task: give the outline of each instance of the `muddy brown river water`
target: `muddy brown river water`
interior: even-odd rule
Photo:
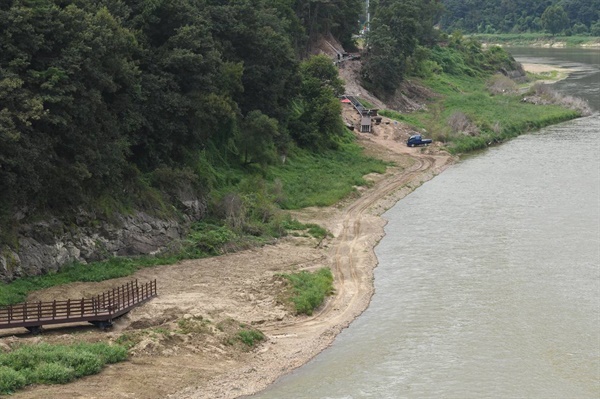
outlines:
[[[333,346],[302,367],[253,398],[326,398],[337,399],[380,398],[600,398],[600,50],[562,49],[510,49],[520,62],[558,65],[574,70],[569,78],[555,85],[559,91],[587,98],[596,114],[523,136],[460,162],[413,192],[384,215],[389,221],[385,237],[376,249],[379,262],[375,277],[376,292],[367,311],[337,338]]]

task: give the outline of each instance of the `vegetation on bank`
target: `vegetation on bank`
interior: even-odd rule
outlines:
[[[0,353],[0,394],[10,394],[27,385],[36,384],[63,384],[82,377],[99,373],[106,364],[116,363],[127,359],[127,350],[122,346],[99,343],[81,343],[73,345],[52,345],[51,344],[22,345],[6,353]]]
[[[566,47],[600,47],[600,36],[584,36],[574,35],[570,36],[558,35],[554,35],[542,33],[506,33],[504,34],[469,34],[470,37],[483,43],[496,45],[511,46],[532,46],[537,47],[563,45]]]
[[[334,290],[333,285],[333,276],[330,268],[322,268],[315,272],[302,271],[297,273],[283,274],[282,277],[288,281],[291,286],[291,292],[287,301],[293,303],[296,314],[301,314],[312,315],[314,310],[321,306],[327,296],[333,294]]]
[[[354,190],[354,186],[367,184],[363,177],[367,173],[384,173],[386,166],[384,162],[364,156],[359,146],[349,140],[351,133],[345,133],[347,139],[339,144],[340,149],[318,153],[297,149],[283,167],[266,169],[264,177],[260,175],[250,175],[224,167],[214,171],[216,178],[223,181],[223,189],[214,190],[210,204],[212,217],[193,224],[187,239],[162,254],[155,256],[109,258],[105,261],[84,264],[78,263],[66,266],[56,273],[20,278],[10,283],[0,283],[0,306],[23,302],[31,291],[79,281],[99,281],[128,276],[141,268],[171,264],[183,259],[195,259],[217,255],[271,242],[276,238],[290,234],[311,236],[321,240],[329,233],[316,224],[303,224],[289,217],[281,208],[290,209],[311,206],[326,206],[337,202]]]
[[[333,34],[343,43],[351,44],[362,8],[359,0],[326,2],[247,1],[225,2],[212,0],[144,1],[8,0],[0,5],[0,216],[0,243],[17,250],[16,230],[20,224],[53,216],[66,221],[80,211],[106,219],[113,214],[142,210],[169,217],[182,210],[181,193],[203,199],[231,184],[212,173],[219,168],[232,170],[234,175],[263,174],[265,166],[276,165],[296,147],[317,153],[335,149],[344,130],[337,96],[343,88],[329,57],[308,57],[308,51],[322,33]]]
[[[466,38],[459,34],[455,34],[450,37],[447,47],[434,47],[429,57],[416,68],[413,79],[438,94],[438,98],[432,99],[427,109],[406,115],[384,110],[380,114],[411,124],[417,129],[426,131],[434,140],[441,141],[452,154],[465,153],[487,147],[526,132],[580,116],[589,110],[584,102],[574,99],[551,95],[549,89],[536,86],[525,93],[521,92],[519,85],[504,74],[512,74],[520,80],[525,79],[525,74],[506,51],[498,47],[484,49],[481,43],[471,37]],[[503,74],[497,73],[500,65],[504,65]],[[531,97],[540,98],[540,101],[530,101]]]
[[[241,325],[242,329],[237,333],[236,338],[241,342],[248,347],[253,347],[266,339],[265,335],[260,331],[256,329],[251,328],[246,325]]]

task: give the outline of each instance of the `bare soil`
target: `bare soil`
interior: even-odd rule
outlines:
[[[116,321],[112,330],[106,332],[84,325],[48,327],[42,335],[33,337],[18,329],[0,331],[0,349],[19,343],[45,342],[64,343],[83,341],[125,342],[131,345],[131,360],[109,366],[99,374],[66,385],[34,386],[15,394],[14,398],[233,398],[258,392],[278,378],[305,363],[332,343],[335,337],[366,309],[373,293],[373,269],[378,265],[373,249],[384,234],[383,229],[386,222],[380,215],[393,204],[452,163],[454,159],[434,145],[423,148],[407,148],[404,141],[412,133],[409,128],[384,118],[382,123],[374,127],[374,133],[355,133],[368,155],[395,162],[384,175],[374,174],[366,177],[373,183],[367,188],[357,187],[356,194],[333,207],[304,209],[293,213],[301,221],[318,223],[332,232],[333,237],[321,241],[308,237],[287,237],[272,245],[208,259],[183,261],[175,265],[154,267],[137,272],[133,277],[95,283],[76,283],[35,292],[28,300],[44,300],[88,297],[134,279],[145,281],[157,278],[159,296]],[[335,292],[313,316],[297,316],[281,299],[286,287],[279,274],[303,270],[314,270],[323,267],[330,267],[335,277]],[[237,331],[253,327],[263,332],[267,339],[254,347],[248,347],[236,339]],[[357,125],[360,117],[349,105],[342,113],[347,122]]]

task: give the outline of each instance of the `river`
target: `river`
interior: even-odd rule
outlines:
[[[522,136],[460,162],[413,192],[384,215],[387,220],[386,235],[375,250],[380,263],[374,274],[376,292],[368,309],[337,337],[332,347],[253,398],[269,399],[322,398],[335,399],[382,398],[600,398],[600,113],[600,51],[553,49],[513,49],[513,54],[521,62],[559,65],[576,71],[556,86],[559,91],[587,98],[596,114]]]

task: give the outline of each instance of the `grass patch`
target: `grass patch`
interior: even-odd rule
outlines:
[[[485,148],[490,145],[501,142],[524,133],[581,116],[580,112],[553,105],[538,105],[523,103],[521,95],[491,95],[486,88],[486,77],[454,75],[442,73],[421,81],[422,84],[441,94],[441,98],[432,102],[425,111],[419,111],[410,115],[411,119],[409,123],[405,114],[399,119],[397,113],[386,111],[385,115],[426,129],[433,139],[444,143],[449,152],[456,154],[466,153]],[[453,125],[452,121],[458,114],[463,115],[468,127],[461,129]]]
[[[368,185],[363,176],[370,173],[384,173],[387,166],[386,162],[364,156],[360,147],[354,143],[342,143],[338,151],[328,151],[321,153],[314,153],[299,149],[289,158],[283,166],[271,167],[268,172],[268,179],[272,181],[278,179],[282,184],[284,195],[279,205],[284,209],[298,209],[313,206],[329,206],[344,198],[354,191],[354,187]]]
[[[195,317],[177,320],[178,332],[182,334],[196,334],[211,333],[211,323],[209,319],[205,319],[201,316],[195,316]]]
[[[107,364],[123,361],[127,359],[127,349],[120,346],[113,346],[101,343],[89,344],[87,342],[74,345],[53,345],[47,344],[25,345],[19,347],[10,352],[0,354],[0,394],[10,394],[30,384],[63,384],[84,376],[96,374]]]
[[[302,271],[298,273],[284,274],[281,276],[290,282],[292,290],[289,300],[294,306],[297,314],[301,314],[312,315],[313,311],[323,303],[326,297],[334,292],[333,283],[333,276],[329,268],[323,268],[313,273]]]
[[[249,347],[253,347],[259,343],[265,340],[265,335],[261,331],[254,329],[250,329],[244,328],[237,333],[237,339],[247,346]]]
[[[288,230],[294,232],[306,232],[310,236],[317,239],[323,239],[327,237],[332,235],[328,230],[316,224],[309,223],[305,224],[300,222],[299,221],[288,216],[284,221],[283,226]]]
[[[556,81],[564,77],[564,73],[556,70],[551,71],[535,73],[531,72],[526,72],[527,76],[527,81],[530,82],[534,81],[543,80]],[[529,83],[524,85],[525,87],[529,85]]]
[[[373,109],[377,107],[373,106],[375,105],[371,103],[370,102],[363,98],[359,98],[359,101],[365,108],[369,109]]]
[[[247,350],[253,347],[266,339],[266,336],[260,331],[244,323],[241,323],[233,319],[229,318],[221,321],[216,325],[216,329],[224,334],[223,343],[226,345],[241,347],[242,349]]]
[[[394,120],[401,121],[417,129],[421,129],[425,128],[422,121],[414,116],[414,114],[405,114],[392,110],[380,110],[378,113],[383,116],[387,117]]]

